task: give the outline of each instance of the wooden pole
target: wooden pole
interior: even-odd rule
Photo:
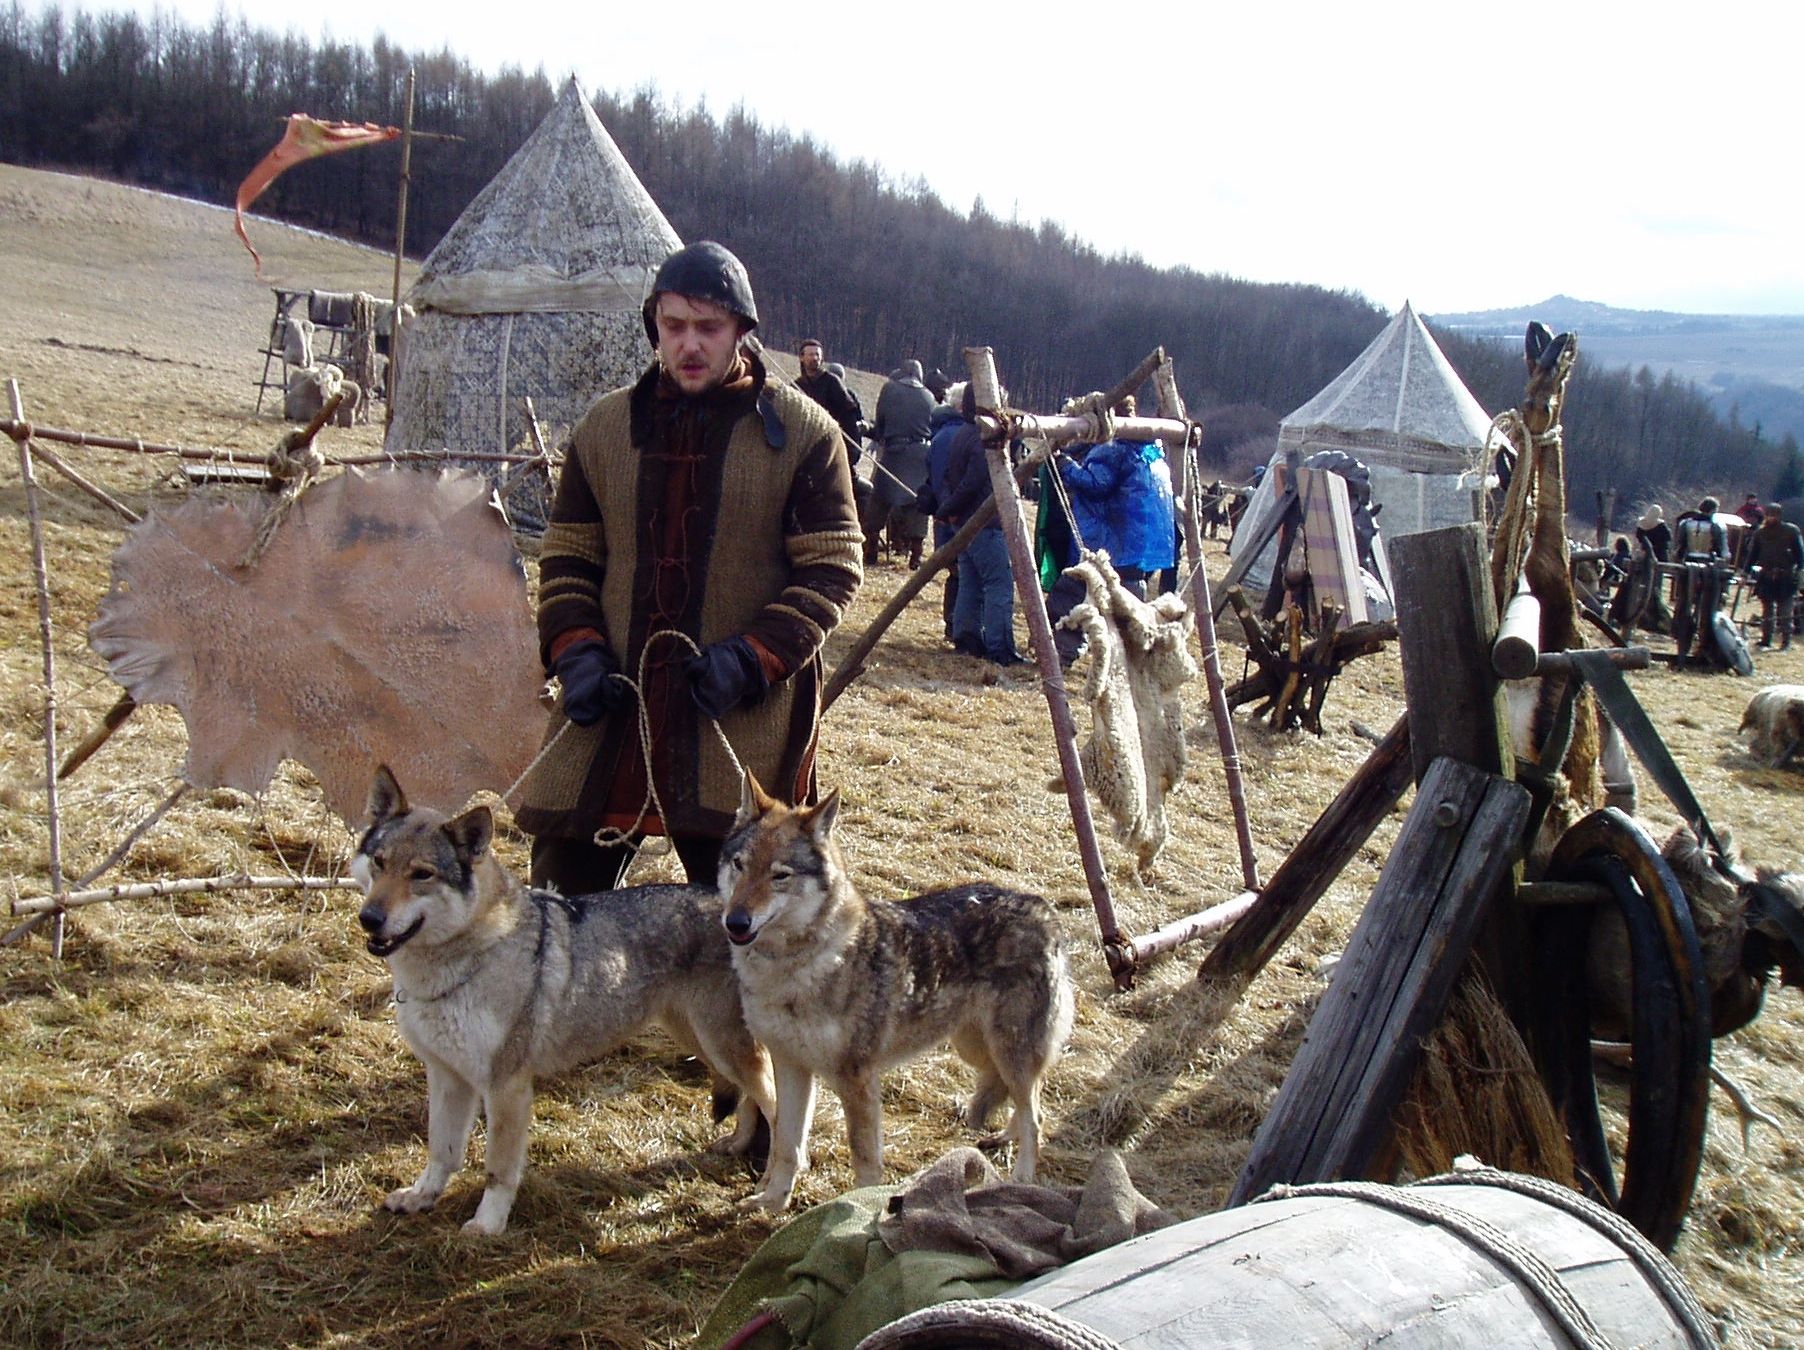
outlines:
[[[535,466],[542,466],[549,480],[553,464],[531,397],[522,395],[523,412],[535,453],[532,457],[510,469],[501,479],[496,488],[496,495],[504,504],[513,490]]]
[[[1595,544],[1601,548],[1608,544],[1608,538],[1614,515],[1617,488],[1610,488],[1597,490],[1596,497],[1599,512],[1595,535]]]
[[[1434,758],[1445,755],[1492,773],[1513,774],[1514,754],[1507,737],[1500,682],[1491,664],[1491,642],[1497,628],[1497,610],[1485,556],[1482,528],[1475,523],[1397,537],[1389,546],[1397,593],[1396,604],[1406,699],[1412,723],[1412,752],[1418,782]]]
[[[45,778],[48,833],[48,878],[52,897],[62,894],[65,885],[61,854],[61,827],[57,776],[56,697],[56,676],[51,599],[49,589],[39,491],[34,471],[30,432],[16,441],[28,515],[34,577],[39,615],[44,687],[44,720]],[[8,379],[9,400],[15,424],[26,425],[18,381]],[[64,939],[64,924],[60,913],[52,924],[52,957],[61,959]]]
[[[1136,392],[1148,379],[1169,365],[1163,346],[1158,346],[1146,356],[1136,368],[1103,395],[1104,406],[1112,408],[1124,398]]]
[[[183,780],[148,815],[134,826],[107,857],[77,879],[75,885],[78,890],[92,886],[93,882],[125,858],[137,841],[160,821],[190,791],[190,785]]]
[[[1647,669],[1652,665],[1652,652],[1647,646],[1628,646],[1616,648],[1600,649],[1607,652],[1609,664],[1620,669]],[[1551,652],[1540,655],[1536,663],[1534,673],[1538,675],[1569,674],[1576,668],[1570,652]]]
[[[998,511],[994,497],[981,504],[950,540],[925,559],[848,650],[824,688],[822,706],[823,715],[851,683],[864,673],[864,661],[893,623],[934,576],[954,563],[978,532],[989,524]]]
[[[1120,930],[1113,906],[1078,753],[1076,731],[1024,520],[1021,500],[1007,457],[1007,445],[1004,440],[985,447],[993,495],[1001,521],[1016,590],[1026,618],[1055,737],[1061,771],[1084,872],[1101,933],[1105,957],[1118,988],[1130,987],[1134,972],[1133,952]],[[995,409],[1000,387],[990,347],[965,348],[967,364],[980,407]]]
[[[1516,763],[1499,680],[1492,664],[1492,639],[1498,628],[1497,594],[1480,524],[1475,523],[1398,537],[1390,546],[1405,691],[1412,732],[1412,755],[1418,783],[1436,757],[1447,756],[1495,775],[1513,777]],[[1477,937],[1473,951],[1514,1024],[1521,1030],[1531,1026],[1532,1011],[1542,992],[1536,975],[1528,928],[1517,906],[1498,906]],[[1534,470],[1519,462],[1518,474]]]
[[[92,732],[71,752],[58,769],[57,776],[59,780],[68,778],[109,739],[136,709],[135,698],[128,692],[122,695],[104,716],[101,725]]]
[[[1089,415],[1032,415],[1021,416],[1022,429],[1032,436],[1045,439],[1055,445],[1089,439],[1095,435],[1095,422]],[[1182,446],[1189,435],[1189,425],[1172,419],[1137,416],[1114,418],[1114,427],[1118,438],[1150,442],[1156,440],[1168,446]],[[988,437],[1013,432],[1016,420],[998,417],[992,412],[980,412],[976,422]]]
[[[412,144],[414,136],[413,123],[415,84],[415,69],[409,66],[405,95],[401,159],[398,188],[396,241],[391,292],[391,329],[384,428],[385,435],[392,424],[401,342],[401,277],[404,255]]]
[[[1179,946],[1230,926],[1244,916],[1257,903],[1259,893],[1249,890],[1229,900],[1164,926],[1151,934],[1132,938],[1131,944],[1136,964],[1141,965]]]
[[[59,456],[44,446],[33,446],[34,459],[40,459],[54,468],[88,496],[111,509],[129,524],[138,524],[142,517],[98,485],[87,479]]]
[[[1497,675],[1504,679],[1515,680],[1526,678],[1535,673],[1539,654],[1541,604],[1530,591],[1525,578],[1506,608],[1492,650],[1492,665]]]
[[[1207,691],[1235,825],[1244,887],[1249,891],[1260,890],[1257,858],[1250,828],[1250,817],[1235,732],[1220,662],[1209,580],[1204,560],[1199,513],[1201,479],[1194,438],[1188,436],[1177,457],[1180,512],[1186,557],[1191,579],[1191,603]],[[1176,383],[1175,372],[1160,347],[1155,354],[1161,358],[1153,374],[1161,416],[1190,425],[1190,419]]]
[[[1279,949],[1411,784],[1410,718],[1404,714],[1273,873],[1257,904],[1225,934],[1203,961],[1197,978],[1227,985],[1251,980]]]
[[[17,441],[28,439],[132,453],[157,455],[232,465],[267,465],[269,455],[251,456],[229,450],[188,447],[31,424],[21,419],[0,418],[0,431]],[[325,456],[326,464],[336,466],[361,466],[410,462],[436,462],[448,460],[511,463],[531,462],[537,455],[439,450],[417,450],[353,456]],[[41,447],[34,447],[34,455],[42,453]]]
[[[256,876],[239,873],[205,878],[131,884],[14,900],[10,912],[15,916],[51,913],[103,902],[240,890],[359,890],[358,882],[352,877],[329,878]]]

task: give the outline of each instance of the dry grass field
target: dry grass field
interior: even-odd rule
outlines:
[[[71,916],[60,963],[40,934],[0,950],[0,1342],[16,1345],[684,1345],[775,1220],[734,1210],[752,1182],[737,1165],[701,1152],[712,1133],[699,1072],[656,1038],[547,1085],[539,1099],[528,1175],[507,1234],[487,1242],[460,1236],[483,1182],[478,1153],[432,1215],[397,1220],[379,1202],[422,1165],[424,1075],[395,1032],[387,969],[362,948],[350,892],[281,892],[158,899],[90,907]],[[1076,1183],[1099,1147],[1119,1146],[1144,1194],[1181,1216],[1210,1211],[1224,1199],[1324,987],[1317,964],[1342,946],[1402,819],[1393,813],[1268,970],[1231,1006],[1197,986],[1195,949],[1155,966],[1128,995],[1111,990],[1061,796],[1046,790],[1055,757],[1035,679],[946,652],[935,602],[909,612],[825,725],[821,777],[845,794],[840,826],[855,872],[874,896],[980,875],[1053,897],[1077,955],[1078,1030],[1048,1089],[1048,1177]],[[114,186],[0,166],[0,375],[17,379],[28,419],[40,424],[261,455],[284,425],[251,413],[272,306],[222,212]],[[1718,1060],[1784,1128],[1756,1130],[1746,1153],[1724,1098],[1715,1096],[1704,1170],[1676,1260],[1734,1346],[1804,1345],[1804,999],[1780,990],[1759,1022],[1716,1046]],[[1632,677],[1709,810],[1758,862],[1799,866],[1804,773],[1765,771],[1733,739],[1743,705],[1757,683],[1804,680],[1804,650],[1762,660],[1755,681],[1656,670]],[[24,493],[10,458],[0,484],[0,857],[10,898],[43,893],[48,879],[42,669]],[[109,879],[143,881],[238,871],[334,873],[351,840],[290,767],[259,802],[225,791],[191,793]],[[1356,663],[1331,691],[1321,739],[1239,724],[1261,866],[1267,876],[1371,748],[1351,724],[1384,730],[1403,709],[1395,651]],[[118,696],[85,640],[123,524],[43,466],[60,737],[70,747]],[[1193,755],[1158,879],[1141,887],[1112,841],[1104,842],[1125,927],[1141,933],[1240,890],[1230,813],[1200,684],[1192,691]],[[170,709],[147,708],[63,786],[64,869],[76,876],[97,862],[178,780],[186,735]],[[899,1177],[967,1138],[952,1116],[965,1071],[946,1055],[889,1075],[884,1093],[889,1167]],[[252,226],[275,284],[388,291],[384,256],[259,221]],[[67,448],[60,451],[141,512],[185,493],[164,459]],[[825,1101],[802,1202],[820,1202],[851,1181],[837,1103]],[[828,655],[830,664],[904,578],[891,564],[876,568]],[[328,453],[374,449],[377,431],[327,431]],[[1662,838],[1676,818],[1644,787],[1649,827]],[[639,863],[640,880],[675,875],[660,857]],[[508,830],[502,848],[520,862],[522,838]]]

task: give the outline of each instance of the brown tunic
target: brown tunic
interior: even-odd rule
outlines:
[[[541,553],[539,628],[542,655],[562,632],[589,626],[604,635],[630,678],[642,684],[653,748],[651,761],[664,816],[640,825],[641,830],[724,838],[739,800],[739,783],[731,761],[691,699],[682,667],[693,650],[662,630],[681,632],[700,645],[744,634],[773,655],[783,674],[756,707],[728,714],[720,724],[738,759],[772,789],[804,799],[811,795],[821,682],[820,648],[862,579],[860,536],[843,438],[822,408],[789,388],[766,384],[762,366],[750,361],[750,378],[693,399],[660,388],[655,367],[635,385],[603,396],[575,428]],[[629,697],[622,710],[589,728],[571,727],[528,778],[517,820],[532,834],[583,838],[601,826],[628,827],[647,800],[637,701]],[[758,401],[762,393],[782,428],[773,435]],[[547,738],[566,726],[561,712],[554,714]]]

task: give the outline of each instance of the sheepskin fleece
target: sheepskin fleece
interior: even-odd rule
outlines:
[[[1739,734],[1750,734],[1751,752],[1771,767],[1780,767],[1794,756],[1804,742],[1804,685],[1781,685],[1770,686],[1759,691],[1750,700],[1739,728]]]
[[[1083,697],[1091,709],[1091,735],[1079,754],[1087,785],[1112,818],[1118,839],[1134,851],[1141,875],[1149,874],[1169,835],[1164,798],[1182,779],[1186,758],[1180,688],[1198,673],[1189,649],[1190,615],[1184,600],[1172,593],[1148,603],[1124,588],[1105,553],[1089,553],[1071,572],[1085,583],[1087,598],[1061,622],[1082,629],[1088,638],[1088,671]]]

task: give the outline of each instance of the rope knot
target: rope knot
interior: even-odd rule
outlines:
[[[1106,394],[1101,391],[1093,391],[1087,394],[1068,399],[1061,409],[1062,413],[1067,416],[1086,418],[1090,424],[1084,438],[1099,445],[1115,438],[1115,422],[1113,410],[1108,404]]]
[[[279,441],[266,459],[266,466],[271,476],[285,484],[297,478],[311,478],[318,475],[325,467],[325,455],[302,429],[290,429]]]

